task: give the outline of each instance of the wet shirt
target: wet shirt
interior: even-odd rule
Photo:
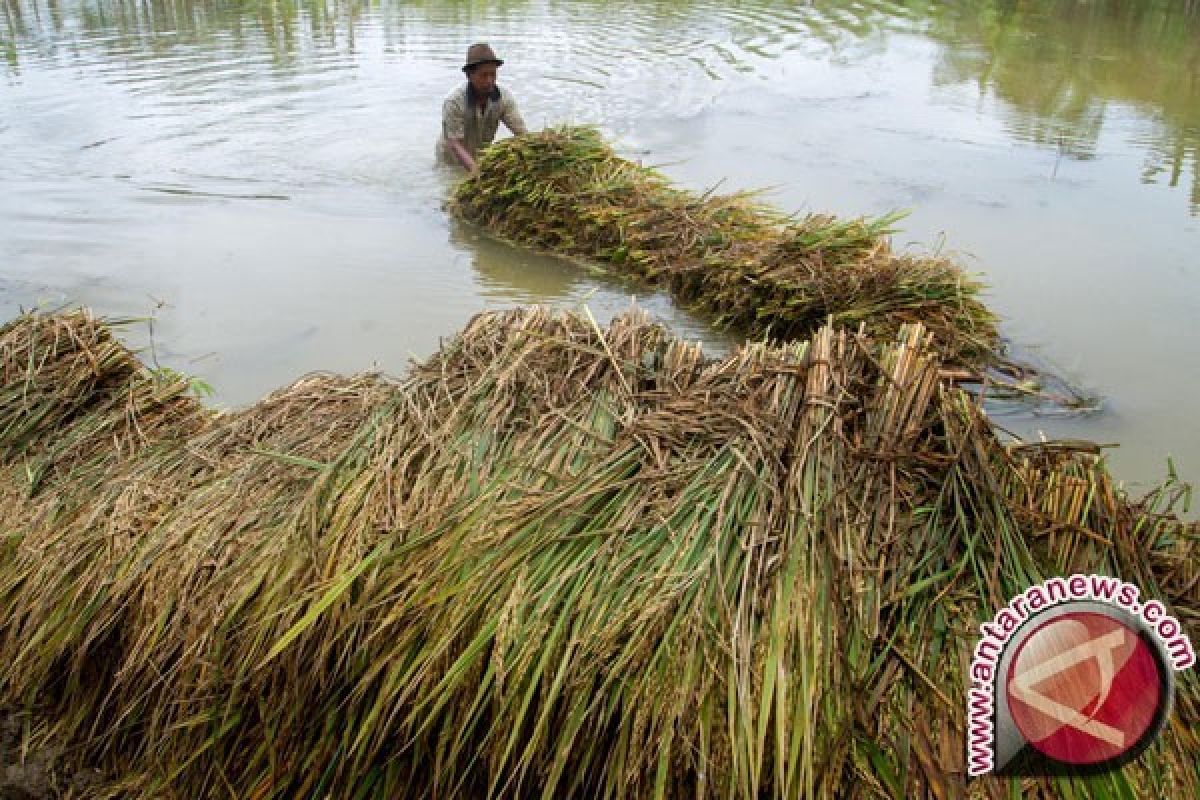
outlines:
[[[474,91],[469,82],[465,87],[456,89],[444,100],[442,116],[442,132],[438,147],[439,158],[445,163],[454,164],[458,163],[447,143],[448,139],[457,138],[462,139],[468,152],[475,157],[483,146],[493,141],[500,121],[515,135],[525,134],[527,128],[520,114],[515,100],[509,91],[498,86],[494,88],[489,97],[485,108],[481,109],[476,101]]]

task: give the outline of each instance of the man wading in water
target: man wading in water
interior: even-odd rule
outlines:
[[[516,136],[526,133],[527,129],[511,93],[496,85],[497,68],[504,63],[486,43],[477,43],[468,48],[466,62],[462,68],[467,77],[467,85],[452,92],[444,101],[442,117],[442,133],[438,145],[438,159],[445,164],[459,164],[473,173],[476,169],[476,158],[481,147],[493,142],[500,121]]]

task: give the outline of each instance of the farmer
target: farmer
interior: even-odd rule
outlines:
[[[480,148],[493,142],[500,121],[516,136],[526,133],[527,129],[511,93],[496,85],[498,67],[504,63],[487,43],[476,43],[468,48],[465,65],[461,68],[467,77],[467,85],[454,90],[443,103],[442,118],[442,132],[438,145],[438,157],[442,163],[461,166],[472,172],[476,170],[476,159]]]

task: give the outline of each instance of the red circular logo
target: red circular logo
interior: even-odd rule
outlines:
[[[1039,626],[1022,642],[1009,667],[1006,688],[1011,717],[1024,738],[1043,755],[1069,765],[1092,765],[1118,758],[1140,744],[1157,719],[1166,692],[1154,652],[1139,634],[1121,621],[1102,613],[1080,611],[1060,615]]]

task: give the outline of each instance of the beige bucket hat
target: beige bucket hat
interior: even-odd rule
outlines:
[[[494,63],[498,66],[502,65],[504,61],[498,58],[489,44],[485,43],[474,43],[468,48],[465,63],[462,69],[465,72],[475,66],[485,63]]]

